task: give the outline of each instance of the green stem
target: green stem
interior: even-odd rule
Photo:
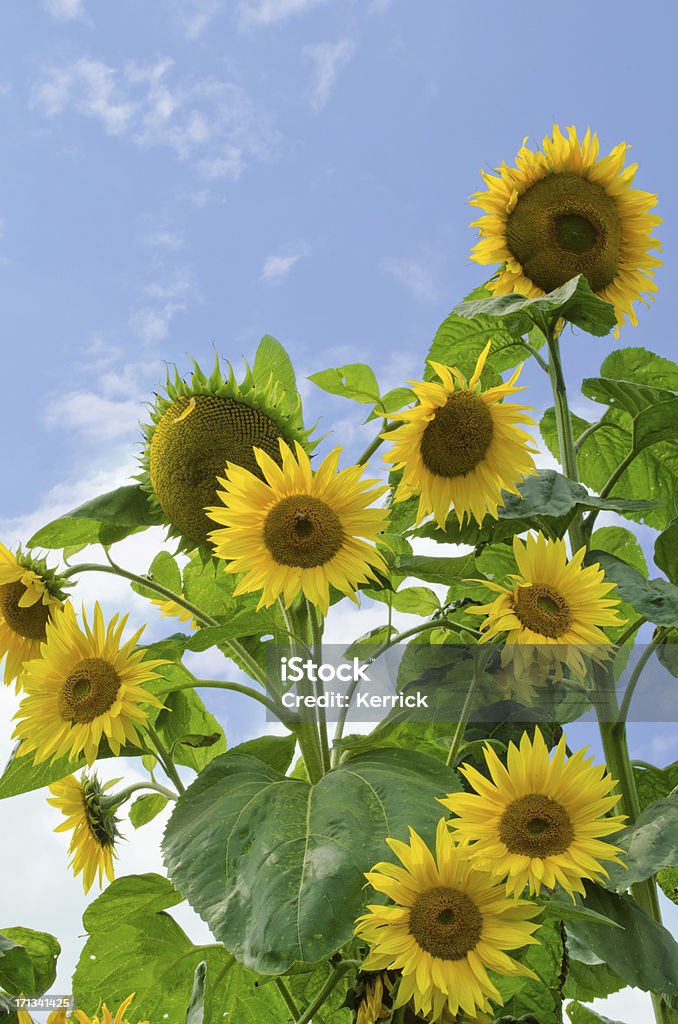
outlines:
[[[368,462],[371,457],[378,449],[385,439],[383,435],[396,429],[402,425],[400,422],[394,422],[386,425],[381,432],[367,447],[355,464],[361,466]]]
[[[584,444],[597,430],[606,425],[601,419],[586,428],[575,441],[575,450],[578,454]]]
[[[309,781],[314,785],[325,775],[325,764],[317,719],[315,709],[302,702],[299,708],[299,719],[290,726],[295,733],[303,756]],[[296,603],[287,611],[294,635],[308,638],[310,626],[308,615],[308,606],[305,599]],[[305,674],[297,684],[297,695],[303,698],[317,696],[312,683]],[[307,643],[305,638],[303,645],[307,649]],[[295,646],[291,645],[291,650],[295,652]]]
[[[176,800],[178,795],[167,788],[157,783],[148,781],[144,781],[129,786],[106,798],[107,799],[113,799],[118,806],[127,801],[132,794],[141,790],[152,790],[164,796],[169,800]]]
[[[599,496],[602,500],[611,493],[620,478],[639,454],[639,450],[633,449],[614,470],[599,492]],[[596,519],[599,513],[600,509],[593,509],[588,515],[586,519],[585,526],[586,534],[590,537]]]
[[[636,633],[638,629],[648,621],[645,616],[641,616],[630,624],[627,628],[615,642],[616,646],[621,647]]]
[[[180,777],[169,752],[165,746],[156,730],[150,724],[146,724],[146,730],[151,738],[156,749],[158,757],[166,774],[172,781],[180,794],[185,793],[185,787]]]
[[[324,621],[321,612],[309,603],[308,612],[312,630],[313,650],[313,661],[316,666],[321,665],[323,660],[323,637]],[[328,736],[326,709],[321,705],[317,710],[317,716],[323,764],[325,772],[329,771],[331,766],[331,759]],[[321,697],[324,693],[324,685],[318,676],[315,686],[316,696]]]
[[[630,676],[618,714],[617,719],[617,724],[626,724],[631,703],[637,684],[646,665],[658,647],[670,632],[672,627],[665,627],[658,630],[652,640],[643,650]]]
[[[295,1024],[309,1024],[319,1009],[327,1000],[345,973],[353,967],[352,962],[341,962],[333,967],[333,972],[329,977],[314,1000],[300,1016],[296,1019]]]
[[[561,362],[559,341],[552,326],[546,337],[549,353],[549,374],[552,387],[559,443],[560,461],[566,476],[575,483],[579,482],[577,456],[573,434],[566,387]],[[581,518],[578,514],[569,524],[569,534],[573,552],[577,551],[586,543]]]
[[[299,1017],[301,1012],[297,1006],[292,995],[281,977],[277,977],[275,980],[275,984],[292,1015],[292,1020],[296,1022]]]
[[[465,700],[460,715],[460,719],[457,723],[446,762],[446,766],[454,768],[456,759],[463,740],[466,729],[479,683],[480,674],[477,653],[474,657],[474,669],[472,682],[467,692]]]
[[[189,681],[181,682],[172,684],[172,690],[196,688],[211,688],[237,692],[257,701],[268,709],[281,721],[289,721],[292,716],[280,703],[268,697],[264,694],[244,684],[230,681],[194,679]]]

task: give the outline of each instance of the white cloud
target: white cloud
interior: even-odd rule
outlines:
[[[181,161],[187,162],[207,178],[238,178],[249,159],[268,159],[279,141],[264,112],[256,107],[242,89],[232,82],[206,78],[186,84],[174,81],[173,60],[160,58],[150,64],[130,63],[121,68],[112,67],[99,60],[80,58],[72,63],[51,69],[34,85],[31,98],[32,107],[52,119],[70,112],[97,121],[108,135],[125,139],[140,148],[166,147],[172,150]]]
[[[241,0],[240,7],[241,20],[243,24],[268,25],[282,21],[291,16],[304,13],[319,5],[324,0]]]
[[[356,49],[356,42],[347,38],[334,43],[317,44],[304,47],[304,53],[311,58],[314,63],[314,81],[311,99],[311,104],[314,110],[320,110],[328,101],[340,72],[345,68],[352,58]]]
[[[133,400],[116,401],[89,391],[70,391],[48,403],[45,414],[45,421],[48,426],[57,426],[61,429],[72,430],[84,435],[91,440],[109,440],[130,435],[130,425],[136,425],[141,413],[141,404]]]
[[[166,231],[158,231],[146,235],[142,240],[144,244],[151,248],[170,250],[175,251],[183,247],[183,239],[177,235]]]
[[[59,20],[74,20],[83,16],[85,12],[83,0],[43,0],[42,6],[50,15]]]
[[[279,283],[286,278],[292,269],[300,259],[302,254],[300,252],[269,256],[265,261],[261,274],[261,279],[270,283]]]
[[[392,276],[398,283],[412,294],[418,300],[429,302],[438,301],[441,297],[440,274],[441,256],[431,251],[426,251],[416,257],[386,257],[381,262],[381,268]]]
[[[188,0],[183,6],[182,20],[188,39],[193,41],[199,38],[212,20],[223,8],[222,0]]]

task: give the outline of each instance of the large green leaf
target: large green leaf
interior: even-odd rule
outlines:
[[[30,956],[24,946],[0,932],[0,986],[12,995],[27,994],[33,994],[33,989],[35,985],[35,975],[33,966]]]
[[[656,564],[667,576],[672,583],[678,584],[678,518],[671,521],[655,541],[654,558]]]
[[[678,791],[653,803],[642,812],[634,824],[613,837],[611,841],[625,852],[621,856],[626,868],[613,864],[608,867],[609,878],[605,883],[606,887],[619,891],[625,890],[634,883],[651,877],[662,869],[678,867]]]
[[[674,788],[678,787],[678,760],[662,769],[644,762],[642,765],[634,765],[634,776],[641,809],[644,809],[656,801],[669,795]]]
[[[530,946],[521,960],[537,974],[539,980],[522,980],[517,992],[504,1000],[502,1015],[510,1018],[522,1020],[525,1015],[533,1014],[540,1024],[562,1024],[562,985],[564,950],[560,922],[556,921],[543,922],[535,936],[539,941],[539,945]],[[509,979],[507,986],[509,991],[515,987],[514,979]],[[497,981],[499,990],[503,992],[502,980]]]
[[[543,329],[556,320],[562,318],[596,336],[606,336],[616,327],[616,315],[613,307],[593,293],[585,278],[581,274],[546,295],[530,299],[514,294],[463,302],[455,307],[455,312],[462,316],[472,318],[479,315],[501,318],[513,334],[526,335],[534,325]]]
[[[212,762],[179,800],[167,828],[163,845],[165,862],[171,878],[215,934],[246,966],[270,974],[284,973],[296,961],[318,961],[339,948],[351,937],[354,921],[370,897],[364,890],[364,872],[390,855],[384,840],[390,836],[405,839],[409,824],[430,839],[441,811],[435,799],[453,788],[455,775],[438,761],[414,752],[392,749],[362,754],[332,770],[315,786],[282,775],[251,756],[228,754]]]
[[[593,550],[586,557],[588,564],[599,563],[608,581],[616,583],[619,596],[625,601],[632,605],[637,612],[647,617],[653,623],[664,626],[678,625],[678,587],[662,579],[647,580],[640,571],[621,559],[604,551]]]
[[[527,349],[506,326],[492,316],[477,315],[472,319],[453,312],[440,325],[427,355],[427,363],[433,361],[457,368],[469,379],[473,375],[478,358],[488,342],[492,344],[482,379],[485,385],[497,384],[497,374],[516,365],[527,357]],[[427,365],[425,376],[429,379],[434,375],[433,368]]]
[[[152,874],[119,878],[87,908],[83,920],[89,934],[73,977],[74,996],[79,1006],[91,1014],[102,1001],[116,1006],[132,992],[136,993],[133,1006],[135,1020],[183,1022],[192,996],[195,970],[200,962],[206,963],[205,1009],[204,1024],[223,1024],[225,1016],[239,1024],[259,1024],[263,1021],[284,1021],[288,1018],[285,1004],[274,986],[257,986],[257,977],[240,965],[219,945],[195,946],[165,909],[182,901],[169,882],[160,876]]]
[[[602,962],[591,964],[584,963],[573,957],[569,957],[568,970],[563,992],[566,997],[587,1002],[597,998],[603,998],[625,987],[625,982],[606,964]]]
[[[498,514],[501,519],[528,519],[532,516],[561,517],[578,507],[584,509],[614,510],[619,512],[630,511],[638,511],[657,507],[657,503],[640,499],[601,498],[591,494],[580,483],[575,483],[554,470],[541,470],[518,485],[518,495],[502,492],[504,504],[499,510]]]
[[[467,555],[456,557],[443,557],[423,555],[413,555],[401,558],[396,565],[396,572],[398,576],[405,577],[411,576],[428,582],[449,585],[456,579],[464,579],[473,574],[474,566],[473,556]]]
[[[56,977],[56,966],[61,947],[57,939],[49,933],[23,927],[0,928],[0,984],[9,993],[13,995],[40,996],[49,990]]]
[[[294,369],[289,356],[282,344],[270,335],[265,335],[261,340],[256,352],[252,372],[255,383],[258,387],[265,388],[271,379],[276,383],[280,384],[286,395],[292,399],[296,406],[297,400],[297,387]]]
[[[99,543],[109,545],[131,534],[162,523],[162,518],[149,507],[146,493],[137,485],[128,485],[96,497],[38,530],[28,542],[29,547],[59,549],[69,546]]]
[[[157,715],[155,726],[167,746],[172,749],[173,759],[179,764],[192,768],[199,773],[207,763],[226,751],[226,741],[223,728],[217,719],[208,711],[194,688],[186,687],[168,693],[163,699],[164,707]],[[190,681],[191,677],[181,665],[167,665],[160,668],[164,678],[171,682],[174,678],[177,682]],[[210,738],[211,742],[201,745],[184,742],[186,738],[202,737]]]
[[[587,893],[584,902],[587,907],[617,922],[622,928],[612,928],[587,921],[568,921],[567,930],[581,946],[606,963],[629,985],[674,996],[678,995],[678,944],[667,930],[655,922],[628,897],[615,894],[586,882]]]
[[[568,1004],[566,1008],[572,1024],[624,1024],[619,1021],[614,1021],[607,1017],[601,1015],[578,1002],[573,1002]]]
[[[243,742],[230,750],[230,755],[239,754],[245,754],[256,758],[281,774],[286,774],[293,760],[296,747],[296,737],[291,733],[283,736],[273,735],[266,735]]]
[[[308,379],[326,392],[353,400],[362,404],[377,405],[380,401],[380,394],[378,382],[373,371],[367,364],[355,363],[336,368],[332,368],[310,375]]]

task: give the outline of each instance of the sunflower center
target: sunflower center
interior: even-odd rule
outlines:
[[[75,723],[89,723],[107,711],[115,702],[121,683],[120,677],[111,664],[102,658],[85,658],[74,667],[64,683],[58,698],[58,710],[63,720]]]
[[[20,607],[19,602],[27,588],[19,581],[0,586],[0,615],[13,632],[25,638],[36,640],[45,640],[45,627],[49,617],[49,608],[39,601],[28,607]]]
[[[531,794],[520,798],[509,805],[502,816],[499,829],[500,838],[510,853],[542,858],[563,853],[568,849],[574,839],[574,829],[568,813],[562,805],[541,794]]]
[[[518,200],[506,223],[506,239],[509,250],[522,267],[526,276],[543,291],[550,292],[578,274],[583,274],[594,291],[599,292],[614,280],[619,270],[621,249],[621,224],[615,201],[601,186],[573,172],[559,172],[548,175],[529,188]]]
[[[461,960],[475,947],[481,936],[483,921],[477,906],[467,894],[455,889],[440,886],[423,892],[417,899],[410,911],[409,930],[421,948],[433,956],[445,960]]]
[[[217,476],[223,477],[228,461],[243,467],[261,478],[262,474],[254,456],[254,447],[261,448],[277,462],[281,460],[278,441],[282,434],[275,422],[265,414],[235,399],[208,395],[198,395],[191,399],[183,396],[167,409],[156,425],[150,445],[150,472],[151,484],[165,515],[181,532],[197,543],[205,543],[214,525],[204,512],[204,507],[216,504]]]
[[[438,408],[424,430],[420,446],[422,460],[427,469],[437,476],[448,478],[464,476],[473,470],[483,459],[490,445],[493,435],[493,423],[491,413],[486,403],[478,396],[467,391],[459,391],[451,394],[445,405]]]
[[[323,565],[331,559],[341,547],[344,537],[344,532],[339,518],[332,508],[320,499],[309,495],[295,495],[281,500],[268,513],[264,526],[264,543],[277,563],[300,568],[310,568]]]
[[[569,606],[562,596],[553,588],[545,584],[535,584],[528,586],[518,586],[513,595],[514,610],[522,625],[534,632],[553,639],[560,637],[567,630],[571,619]]]

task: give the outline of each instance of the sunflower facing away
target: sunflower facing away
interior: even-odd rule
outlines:
[[[281,466],[267,453],[258,449],[255,454],[263,479],[238,466],[228,465],[226,479],[220,481],[224,489],[217,494],[223,505],[207,508],[208,515],[222,527],[209,534],[216,557],[233,560],[225,568],[231,573],[247,572],[232,593],[236,595],[262,590],[259,607],[270,605],[281,595],[287,606],[301,592],[326,614],[329,606],[329,585],[354,599],[358,584],[376,580],[374,569],[386,571],[386,563],[373,545],[388,519],[388,510],[367,507],[388,488],[372,486],[375,480],[361,480],[362,467],[351,467],[337,472],[340,448],[333,449],[313,474],[307,452],[297,443],[295,453],[280,441]]]
[[[151,497],[151,505],[161,509],[171,535],[182,538],[182,546],[187,550],[206,542],[211,525],[203,509],[215,502],[218,477],[222,476],[228,461],[261,475],[253,452],[257,446],[279,462],[279,439],[302,442],[309,449],[313,447],[303,426],[298,395],[296,403],[272,382],[266,386],[256,385],[249,366],[243,381],[238,385],[231,367],[224,378],[218,359],[209,379],[196,364],[189,383],[183,380],[175,369],[175,379],[167,378],[164,395],[158,396],[151,412],[151,424],[144,428],[146,445],[142,460],[141,484]]]
[[[101,609],[97,602],[91,628],[83,610],[84,631],[79,627],[73,607],[69,603],[46,624],[46,641],[41,648],[41,658],[26,663],[23,684],[26,695],[15,716],[19,720],[13,734],[22,741],[21,753],[35,752],[35,763],[67,755],[71,761],[83,754],[90,765],[95,760],[101,738],[105,736],[116,757],[124,743],[139,745],[139,733],[148,719],[147,704],[160,708],[161,702],[143,686],[155,678],[154,668],[165,663],[160,660],[144,660],[144,651],[134,649],[143,629],[139,630],[121,646],[121,639],[127,620],[114,615],[106,628]]]
[[[617,611],[619,599],[609,596],[617,585],[605,582],[604,572],[597,563],[583,568],[584,548],[580,549],[568,562],[564,539],[551,540],[540,534],[528,534],[524,542],[514,536],[513,549],[520,575],[513,575],[514,585],[509,588],[490,581],[483,581],[485,586],[498,594],[495,600],[485,605],[468,607],[466,611],[487,617],[481,625],[484,643],[506,633],[506,645],[502,653],[503,663],[513,662],[517,676],[530,673],[535,659],[546,668],[555,666],[558,674],[562,674],[561,667],[566,665],[575,676],[583,677],[587,671],[580,648],[591,658],[601,662],[609,651],[609,642],[602,627],[624,625]]]
[[[393,448],[383,457],[397,469],[403,468],[403,477],[393,500],[401,501],[419,493],[418,522],[432,511],[439,526],[444,528],[450,508],[454,508],[459,523],[472,516],[480,524],[487,513],[497,518],[497,508],[503,505],[502,490],[517,494],[516,484],[522,477],[535,471],[529,436],[518,424],[534,425],[534,421],[524,413],[525,406],[503,403],[503,399],[521,389],[515,385],[521,368],[517,369],[507,383],[482,391],[479,380],[491,346],[490,341],[479,357],[474,373],[468,383],[458,369],[430,362],[440,381],[410,382],[419,401],[417,407],[389,417],[404,425],[384,436],[393,441]]]
[[[18,687],[24,662],[39,656],[41,643],[45,638],[45,627],[53,610],[60,607],[65,598],[58,577],[42,563],[25,555],[20,551],[15,555],[0,543],[0,659],[5,656],[4,682],[8,684],[16,679]]]
[[[539,942],[532,936],[538,926],[533,920],[541,908],[527,901],[507,897],[486,872],[479,871],[470,859],[468,844],[458,845],[442,818],[437,829],[435,859],[421,838],[410,828],[410,844],[388,838],[387,842],[403,866],[382,862],[365,876],[374,889],[387,895],[396,905],[371,905],[356,926],[356,934],[372,946],[364,965],[366,970],[396,969],[402,972],[394,1007],[411,1002],[416,1013],[438,1020],[445,1011],[452,1015],[491,1009],[490,1001],[502,1005],[502,997],[486,972],[493,971],[500,975],[537,977],[505,952]]]
[[[72,830],[73,834],[68,852],[72,855],[70,864],[76,877],[82,873],[84,891],[88,893],[98,874],[99,887],[103,885],[104,874],[109,882],[114,880],[115,843],[119,835],[117,827],[118,820],[115,816],[115,800],[106,797],[104,792],[115,783],[109,781],[102,786],[97,776],[83,773],[79,781],[75,776],[70,776],[51,785],[52,798],[48,798],[48,803],[62,811],[67,819],[54,830],[60,832]]]
[[[655,195],[631,187],[638,165],[624,166],[628,144],[620,142],[607,157],[598,159],[599,138],[588,130],[581,141],[574,127],[569,127],[567,139],[555,124],[552,136],[543,139],[543,151],[533,152],[523,143],[513,168],[503,163],[495,175],[481,172],[489,191],[476,193],[469,203],[482,209],[487,214],[471,224],[478,227],[481,239],[472,251],[472,258],[481,264],[505,264],[496,278],[486,285],[497,296],[514,292],[532,298],[549,292],[582,273],[595,293],[614,306],[620,326],[627,315],[634,325],[638,321],[632,304],[658,289],[652,278],[661,261],[649,253],[662,247],[651,231],[662,219],[650,212],[658,201]]]
[[[539,729],[535,729],[534,741],[524,732],[518,749],[512,741],[508,746],[507,765],[503,765],[489,743],[484,749],[486,763],[491,775],[490,780],[468,764],[459,768],[475,793],[454,793],[440,801],[457,816],[448,823],[460,837],[473,842],[471,849],[483,869],[488,870],[496,881],[506,880],[506,893],[520,895],[528,884],[529,892],[538,894],[542,885],[552,890],[558,884],[571,895],[577,892],[585,895],[582,879],[599,880],[607,874],[601,860],[619,862],[619,849],[601,838],[621,830],[624,816],[604,816],[618,803],[620,795],[609,795],[616,783],[603,766],[593,766],[593,757],[585,758],[587,747],[566,759],[566,739],[562,736],[550,760],[548,749]]]

